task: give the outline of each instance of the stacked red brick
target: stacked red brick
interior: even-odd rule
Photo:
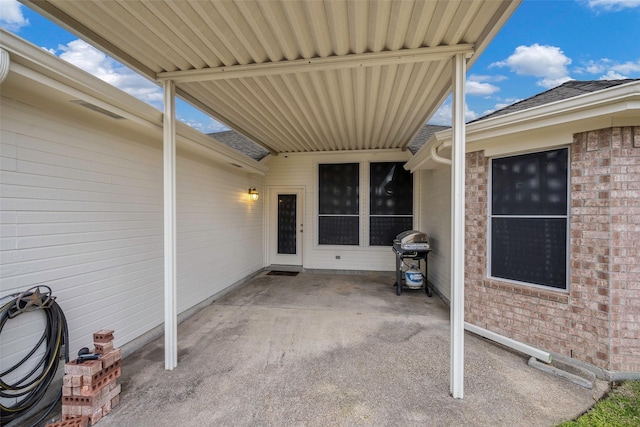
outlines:
[[[65,364],[65,374],[63,381],[62,416],[63,420],[71,420],[77,418],[88,417],[89,421],[93,425],[112,410],[119,402],[119,395],[122,387],[116,383],[116,379],[121,375],[121,349],[113,349],[113,330],[101,330],[93,334],[93,339],[95,348],[94,353],[100,354],[99,359],[85,361],[79,364],[77,359]]]

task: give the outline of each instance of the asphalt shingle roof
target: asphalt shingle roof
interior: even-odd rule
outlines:
[[[546,91],[510,105],[506,107],[495,111],[472,121],[470,123],[476,122],[495,117],[536,107],[585,94],[595,92],[616,86],[636,81],[640,81],[640,79],[624,79],[620,80],[605,80],[585,81],[571,80],[561,85]]]
[[[432,135],[440,131],[450,128],[449,126],[445,126],[425,124],[415,136],[408,147],[412,154],[414,154],[430,139]]]
[[[270,153],[265,149],[250,139],[237,132],[231,130],[222,132],[207,134],[210,136],[232,148],[258,161],[265,157]]]

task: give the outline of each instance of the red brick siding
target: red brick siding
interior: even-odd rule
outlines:
[[[611,251],[610,292],[611,296],[610,307],[611,331],[611,369],[623,371],[640,371],[640,127],[612,128],[611,195]]]
[[[640,371],[640,251],[640,128],[612,128],[576,134],[571,149],[571,171],[570,278],[569,293],[522,285],[487,278],[487,192],[489,160],[481,152],[467,153],[466,192],[466,321],[538,347],[576,358],[605,369],[616,371]]]

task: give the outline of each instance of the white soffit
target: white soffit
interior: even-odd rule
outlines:
[[[275,153],[405,148],[413,136],[441,104],[451,89],[451,57],[457,53],[466,53],[471,64],[515,10],[520,0],[435,1],[431,0],[379,1],[291,1],[287,0],[255,1],[88,0],[80,2],[73,0],[22,0],[25,4],[77,34],[85,40],[155,81],[174,80],[180,97]]]

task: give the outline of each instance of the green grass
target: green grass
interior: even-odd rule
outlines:
[[[562,423],[557,427],[635,427],[640,426],[640,380],[634,381],[626,381],[619,384],[614,384],[611,391],[606,397],[599,401],[587,412],[579,417],[575,420]]]

